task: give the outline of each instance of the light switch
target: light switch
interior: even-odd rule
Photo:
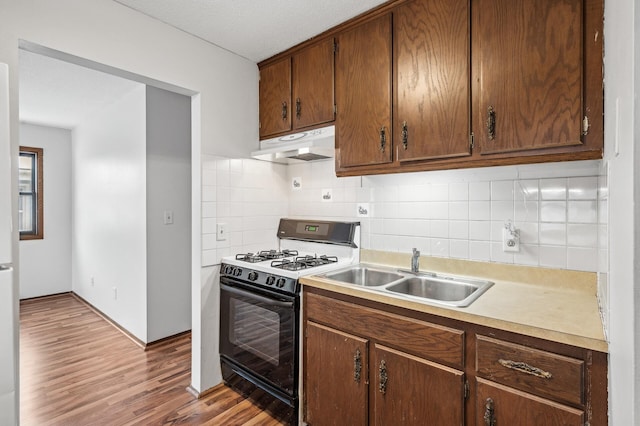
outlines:
[[[164,225],[173,224],[173,212],[170,210],[165,210],[164,213]]]

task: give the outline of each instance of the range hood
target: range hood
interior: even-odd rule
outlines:
[[[251,157],[261,160],[287,164],[311,161],[332,159],[334,157],[335,145],[335,128],[333,125],[327,127],[315,129],[304,132],[292,134],[276,138],[263,140],[259,143],[260,149],[251,153]]]

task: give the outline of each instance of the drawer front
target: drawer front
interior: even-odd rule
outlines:
[[[457,368],[462,369],[464,361],[464,335],[463,331],[354,304],[311,293],[304,293],[304,311],[307,318],[326,325],[382,343],[394,348]]]
[[[499,340],[483,336],[477,336],[476,343],[476,370],[479,375],[493,381],[507,385],[527,392],[573,404],[580,405],[584,404],[584,361]]]

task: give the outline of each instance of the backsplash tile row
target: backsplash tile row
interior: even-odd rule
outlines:
[[[288,166],[289,179],[299,178],[303,185],[290,191],[289,212],[291,216],[359,220],[362,224],[362,247],[376,250],[410,252],[412,247],[418,247],[424,255],[588,271],[597,271],[604,266],[603,256],[606,251],[601,240],[607,238],[606,192],[606,181],[597,165],[588,164],[583,168],[567,168],[564,164],[527,167],[527,178],[518,178],[519,169],[486,169],[480,174],[475,170],[451,171],[445,175],[432,172],[345,178],[335,178],[332,161]],[[521,232],[520,252],[512,253],[502,251],[502,229],[510,221]],[[368,217],[357,217],[358,203],[367,203],[370,211]],[[321,193],[328,189],[334,193],[333,200],[329,203],[321,201]],[[563,168],[568,177],[558,176]]]
[[[276,232],[280,217],[288,216],[288,188],[285,183],[287,170],[283,166],[249,159],[231,159],[208,155],[202,155],[202,266],[210,266],[220,263],[221,257],[244,252],[253,252],[273,247],[276,241]],[[218,240],[216,232],[216,224],[226,224],[226,233],[225,240]]]
[[[338,220],[361,220],[361,247],[376,250],[410,252],[412,247],[418,247],[424,255],[588,271],[607,271],[607,181],[596,162],[572,168],[562,164],[460,171],[411,173],[396,175],[336,178],[332,161],[309,162],[286,166],[249,159],[231,159],[202,155],[202,261],[205,266],[219,263],[222,256],[274,247],[277,242],[275,235],[280,216]],[[502,230],[509,221],[520,231],[520,251],[514,254],[502,251]],[[216,223],[226,223],[228,231],[226,241],[217,241]],[[367,211],[367,216],[358,216],[358,207]]]

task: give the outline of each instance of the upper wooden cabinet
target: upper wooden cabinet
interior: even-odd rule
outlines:
[[[290,57],[264,67],[260,69],[259,100],[260,138],[291,130],[291,67]]]
[[[417,0],[406,3],[394,10],[394,60],[396,104],[394,110],[394,138],[397,148],[397,157],[400,162],[417,160],[467,156],[471,154],[469,139],[470,129],[470,78],[469,74],[470,48],[469,42],[470,24],[469,0]]]
[[[474,122],[474,134],[481,154],[510,153],[517,155],[522,151],[565,146],[580,150],[582,143],[583,119],[596,120],[586,112],[582,102],[584,75],[582,52],[584,44],[583,0],[537,0],[533,1],[493,0],[477,0],[475,10],[474,56],[476,60],[474,72],[475,89]]]
[[[260,72],[259,98],[260,138],[265,138],[290,131],[334,121],[334,44],[333,39],[326,39],[318,43],[299,51],[288,57],[261,67]]]
[[[336,174],[342,176],[503,165],[602,158],[604,142],[603,95],[603,0],[393,0],[322,34],[320,40],[335,40]],[[289,100],[270,101],[271,121],[263,117],[263,92],[261,83],[261,137],[278,132],[292,131],[298,126],[314,126],[305,121],[306,100],[300,95],[302,112],[299,125],[293,118],[288,131],[266,125],[274,120],[286,128],[288,117],[282,118],[285,102],[294,118],[297,81],[304,82],[303,74],[311,74],[317,80],[316,64],[294,72],[294,93]],[[264,63],[275,68],[279,59],[299,55],[321,43],[314,40]],[[316,87],[313,93],[328,93]],[[266,93],[278,91],[271,87]]]
[[[383,164],[391,162],[393,149],[391,122],[392,88],[392,72],[391,15],[387,14],[340,34],[337,40],[336,67],[336,102],[337,106],[336,127],[336,160],[340,168],[345,167]]]

